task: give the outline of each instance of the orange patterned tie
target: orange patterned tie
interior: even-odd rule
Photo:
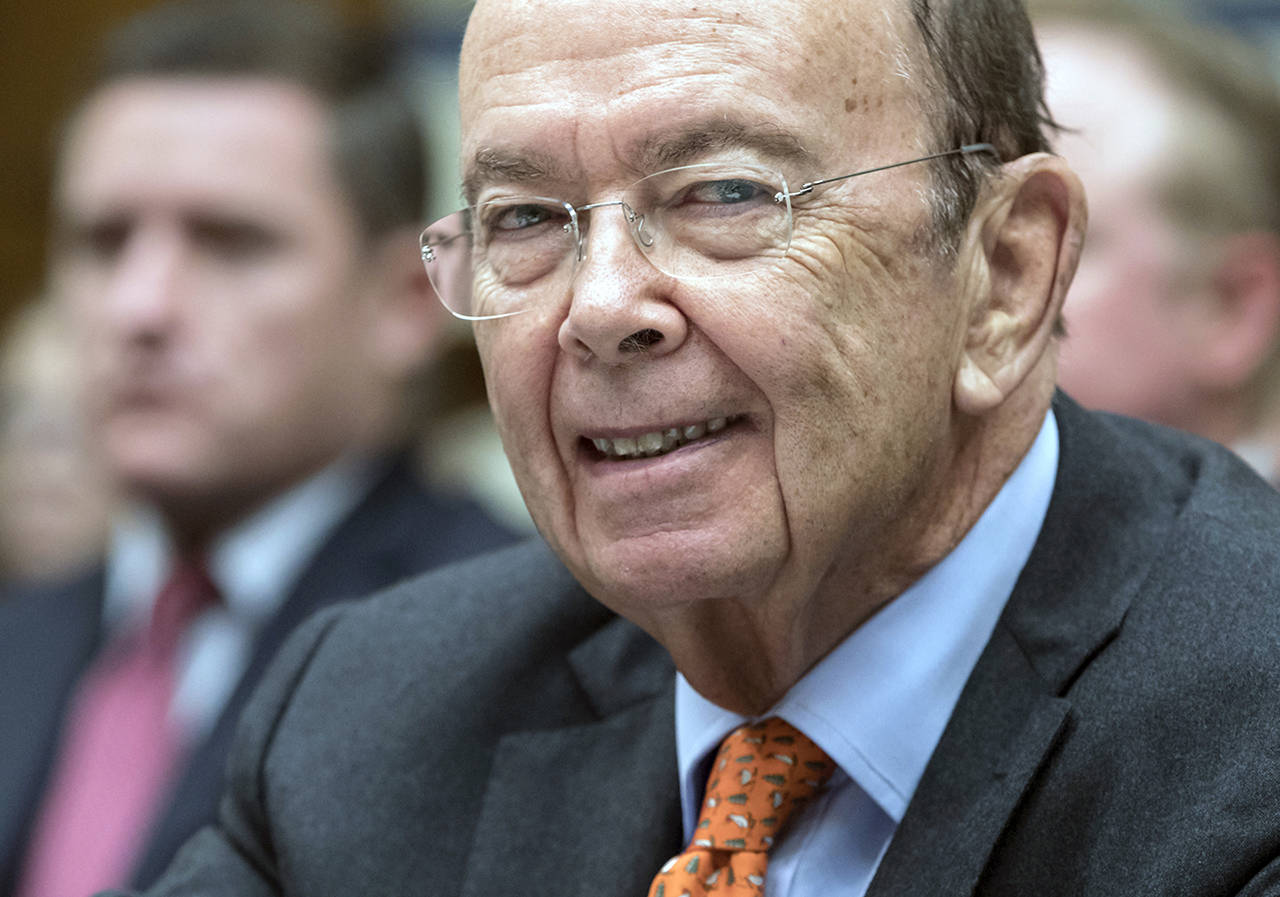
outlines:
[[[788,723],[776,717],[739,727],[725,738],[713,762],[700,817],[690,846],[665,864],[650,886],[649,897],[701,897],[708,894],[762,895],[769,850],[782,833],[792,813],[810,799],[825,783],[835,769],[831,760],[817,745]]]

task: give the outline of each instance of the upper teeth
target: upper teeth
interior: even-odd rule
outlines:
[[[622,458],[649,457],[663,454],[689,442],[724,429],[728,422],[728,418],[720,417],[708,421],[679,428],[674,428],[646,433],[636,437],[596,438],[591,441],[599,451],[611,457]]]

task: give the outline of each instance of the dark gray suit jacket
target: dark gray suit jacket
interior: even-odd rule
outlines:
[[[305,568],[289,595],[258,637],[248,668],[214,727],[187,760],[174,791],[152,833],[134,878],[136,884],[147,886],[159,876],[182,844],[198,829],[214,818],[236,721],[270,661],[290,631],[319,608],[381,588],[437,565],[512,541],[514,537],[469,501],[425,491],[403,458],[390,463],[366,498],[339,524]],[[0,598],[0,897],[12,892],[28,833],[55,755],[64,708],[77,679],[97,651],[103,586],[101,568],[68,582],[14,589]]]
[[[970,680],[871,887],[871,895],[1280,895],[1280,497],[1222,449],[1135,422],[1086,414],[1060,396],[1056,402],[1062,449],[1058,482],[1040,539]],[[310,622],[288,645],[243,719],[219,825],[193,839],[153,894],[485,897],[510,893],[580,897],[642,895],[658,865],[681,846],[673,734],[673,670],[665,652],[645,634],[588,598],[543,546],[531,543],[412,582],[372,600],[331,609]]]

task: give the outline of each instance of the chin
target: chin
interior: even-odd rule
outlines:
[[[206,451],[199,451],[185,439],[163,431],[147,438],[137,433],[129,434],[128,438],[109,439],[106,444],[108,464],[114,477],[130,495],[146,500],[158,500],[189,495],[205,488],[219,476]]]
[[[580,577],[601,602],[627,616],[645,611],[723,598],[748,599],[769,589],[781,566],[783,554],[771,540],[762,545],[759,537],[747,540],[728,540],[717,534],[677,532],[664,532],[585,548],[585,569]]]

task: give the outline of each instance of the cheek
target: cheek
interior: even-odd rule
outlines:
[[[1069,336],[1062,349],[1063,368],[1069,380],[1127,378],[1144,369],[1144,359],[1161,351],[1161,346],[1176,339],[1171,305],[1177,289],[1170,275],[1169,251],[1148,237],[1096,244],[1092,255],[1086,254],[1066,303],[1065,316]]]
[[[99,362],[110,333],[110,306],[104,299],[109,281],[105,276],[87,272],[83,266],[69,264],[54,270],[50,284],[51,294],[65,314],[80,359],[90,367]]]
[[[220,303],[200,310],[190,336],[191,374],[208,387],[204,394],[210,410],[232,428],[254,427],[259,432],[279,431],[282,438],[301,439],[306,431],[319,438],[327,420],[334,433],[347,425],[348,415],[356,413],[367,373],[355,316],[348,305],[356,298],[330,285],[279,278],[256,289],[225,295]]]
[[[938,362],[939,353],[950,357],[958,351],[960,334],[948,321],[956,316],[938,304],[953,289],[927,264],[902,262],[874,247],[857,243],[811,240],[798,248],[787,275],[751,302],[754,324],[732,352],[742,367],[769,397],[779,419],[795,418],[804,428],[821,431],[829,441],[856,436],[858,421],[876,416],[908,397],[949,393],[949,378]]]
[[[775,289],[762,290],[751,338],[730,349],[740,366],[767,396],[775,421],[774,446],[778,477],[792,529],[801,533],[845,528],[844,518],[894,482],[910,482],[950,412],[953,365],[938,364],[939,356],[954,359],[960,351],[964,333],[954,309],[939,306],[956,294],[951,275],[926,261],[902,261],[913,256],[904,249],[895,254],[876,244],[811,240],[799,247],[794,267]]]
[[[563,476],[550,427],[549,404],[558,346],[555,340],[555,328],[549,324],[510,319],[475,323],[475,337],[485,373],[486,392],[503,445],[522,492],[536,517],[550,496],[559,492]]]
[[[501,378],[490,378],[488,385],[489,400],[501,440],[514,470],[523,483],[528,475],[543,467],[547,436],[542,422],[545,418],[544,406],[531,387],[532,377],[521,377],[520,364],[503,367]]]
[[[334,246],[326,258],[314,250],[289,255],[271,264],[230,273],[228,282],[208,291],[209,302],[219,306],[209,311],[210,327],[226,334],[227,343],[238,342],[241,352],[270,355],[270,346],[277,345],[284,351],[321,360],[363,350],[359,273],[340,246]]]
[[[210,368],[221,371],[221,379],[241,389],[261,391],[266,394],[294,390],[298,381],[305,379],[320,365],[321,349],[327,335],[317,321],[300,313],[301,309],[273,307],[269,304],[246,302],[232,304],[204,313],[199,333],[193,336],[201,345],[196,348]],[[252,395],[243,398],[252,402]]]

